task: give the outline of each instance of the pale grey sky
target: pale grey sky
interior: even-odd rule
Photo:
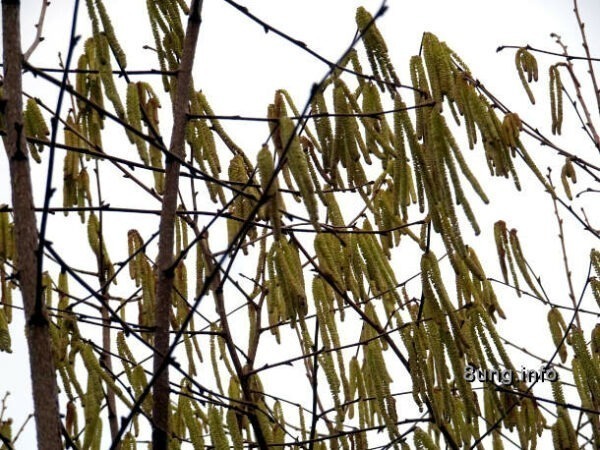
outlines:
[[[388,13],[377,23],[390,48],[390,52],[404,82],[408,82],[408,58],[417,53],[423,31],[432,31],[459,54],[479,79],[510,107],[518,111],[526,107],[524,116],[549,132],[549,111],[531,109],[527,104],[514,67],[514,49],[496,53],[498,45],[529,45],[553,51],[561,51],[549,36],[551,32],[560,33],[574,55],[583,55],[571,0],[521,0],[489,1],[461,0],[430,0],[407,2],[390,0]],[[204,90],[217,114],[264,115],[276,88],[286,88],[291,92],[298,105],[302,105],[309,94],[311,85],[322,77],[328,68],[298,48],[263,30],[221,0],[205,0],[202,27],[195,68],[196,87]],[[251,12],[301,41],[331,60],[336,60],[352,39],[355,31],[354,12],[361,5],[374,12],[380,5],[380,1],[330,0],[263,0],[241,1]],[[547,225],[540,228],[536,205],[541,203],[545,215],[551,206],[543,194],[514,196],[511,183],[506,183],[507,194],[481,212],[482,220],[489,224],[501,217],[511,216],[510,226],[515,226],[537,246],[555,242],[556,226],[550,213]],[[152,52],[142,49],[143,44],[152,44],[145,15],[139,11],[146,4],[140,0],[105,0],[106,7],[113,16],[116,33],[127,52],[130,69],[157,68]],[[8,402],[9,412],[19,427],[30,408],[29,377],[23,342],[21,317],[17,312],[13,332],[15,353],[8,355],[0,353],[0,397],[6,389],[13,392]],[[48,67],[58,67],[57,53],[65,55],[73,1],[58,0],[52,2],[48,10],[44,32],[45,40],[30,59],[31,64]],[[503,303],[507,310],[520,311],[511,327],[502,331],[516,339],[534,338],[523,332],[539,321],[541,330],[546,330],[545,317],[533,319],[537,311],[522,298],[518,303]],[[587,22],[592,54],[600,57],[600,3],[596,0],[579,1],[582,14]],[[22,32],[24,49],[31,43],[41,1],[25,0],[22,4]],[[268,134],[266,126],[262,125],[243,125],[233,136],[244,145],[257,149]],[[57,90],[28,76],[24,88],[54,106]],[[561,261],[556,254],[545,271],[546,276],[556,275],[555,279],[545,278],[556,291],[556,297],[566,297],[562,267],[552,268]],[[542,81],[533,88],[540,101],[547,102],[547,65],[557,59],[539,57]],[[9,197],[6,159],[0,157],[0,203],[8,203]],[[18,443],[18,449],[34,448],[34,427],[30,422]],[[87,38],[88,29],[85,2],[81,2],[78,33]],[[61,216],[51,218],[52,229],[59,234]],[[573,244],[573,252],[588,248],[589,240]],[[487,255],[491,266],[498,269],[495,254]],[[586,253],[577,266],[578,274],[586,263]],[[586,151],[586,141],[577,136],[580,148]],[[569,135],[569,141],[558,139],[572,148],[573,139]],[[75,54],[81,51],[82,40]],[[548,343],[546,335],[541,340]]]

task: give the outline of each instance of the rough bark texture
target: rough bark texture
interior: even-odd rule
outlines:
[[[113,370],[111,354],[111,344],[112,340],[111,333],[111,319],[108,310],[103,306],[101,311],[103,324],[102,331],[102,342],[103,352],[100,358],[101,365],[106,369],[108,373],[113,373]],[[107,408],[108,420],[112,439],[118,434],[119,427],[115,393],[110,386],[105,385],[106,392]],[[105,300],[108,304],[108,297],[107,288],[104,288],[103,296]],[[116,445],[116,449],[120,450],[120,445]],[[101,285],[105,286],[105,281],[103,280]]]
[[[174,233],[174,226],[177,203],[180,168],[180,162],[171,158],[167,158],[166,165],[165,184],[159,232],[159,250],[157,260],[159,272],[157,287],[155,308],[156,328],[154,340],[155,353],[154,358],[154,373],[158,374],[153,389],[153,410],[152,414],[153,426],[153,450],[164,450],[168,449],[169,423],[169,374],[168,365],[164,361],[169,349],[169,319],[174,273],[173,261]],[[191,75],[201,20],[202,0],[194,0],[191,6],[183,48],[180,68],[177,77],[177,87],[173,102],[173,125],[169,150],[177,157],[183,159],[185,155],[185,131],[192,76]]]
[[[26,335],[29,349],[30,365],[38,448],[48,450],[61,449],[61,427],[58,404],[58,394],[55,369],[47,315],[43,304],[36,305],[36,295],[38,288],[37,261],[38,236],[34,209],[29,159],[23,127],[22,83],[21,70],[22,60],[20,38],[20,2],[16,0],[2,0],[4,87],[6,134],[4,142],[9,162],[13,205],[17,276],[22,294],[26,324]]]

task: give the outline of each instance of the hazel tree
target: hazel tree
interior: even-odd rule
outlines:
[[[148,44],[159,69],[129,70],[122,41],[126,32],[114,26],[103,0],[84,1],[90,36],[77,36],[78,1],[74,7],[69,49],[57,70],[33,66],[30,58],[42,40],[44,17],[50,2],[43,1],[34,44],[24,52],[20,40],[20,2],[2,0],[4,78],[1,123],[11,185],[12,202],[0,206],[0,352],[13,352],[13,314],[24,312],[31,371],[35,426],[39,449],[206,449],[252,448],[339,449],[535,448],[551,441],[557,450],[600,447],[600,327],[594,323],[600,304],[600,253],[593,247],[600,233],[586,211],[588,196],[598,192],[600,95],[584,24],[576,1],[573,6],[585,53],[575,56],[555,34],[558,51],[506,46],[498,50],[512,51],[521,93],[532,103],[546,94],[551,135],[544,134],[485,87],[444,39],[426,31],[407,65],[396,65],[377,24],[388,8],[356,10],[356,36],[335,62],[231,0],[224,0],[249,21],[327,64],[327,72],[312,85],[308,101],[299,105],[281,85],[261,117],[223,116],[211,106],[211,94],[194,81],[196,59],[203,0],[147,1]],[[528,245],[507,216],[490,225],[480,223],[483,211],[504,196],[522,191],[537,192],[546,197],[558,231],[563,292],[549,292],[535,264],[547,250]],[[507,340],[502,331],[519,313],[505,304],[507,295],[541,306],[551,355]],[[231,131],[243,121],[262,121],[268,137],[257,149],[238,144]],[[0,414],[1,449],[15,449],[24,429],[13,423],[5,396]],[[567,234],[586,236],[586,273],[572,273]],[[21,77],[25,71],[58,93],[56,105],[30,94]],[[582,130],[589,149],[569,148],[559,135]],[[41,168],[45,173],[43,198],[35,198],[31,173]],[[49,233],[48,221],[63,221],[71,236],[66,241]],[[535,375],[518,365],[523,353],[542,367]],[[80,255],[73,257],[67,250],[79,238]],[[534,82],[547,72],[546,92]]]

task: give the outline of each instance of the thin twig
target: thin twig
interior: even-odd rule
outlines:
[[[569,60],[566,61],[566,67],[569,73],[575,89],[576,95],[582,108],[584,114],[586,118],[586,125],[593,137],[596,148],[600,151],[600,137],[596,129],[587,105],[581,90],[581,84],[575,73],[573,63]],[[568,55],[567,46],[562,41],[560,36],[553,34],[557,43],[562,47],[564,55]],[[595,98],[598,99],[598,93],[596,92]],[[594,90],[598,89],[596,85],[594,85]],[[576,0],[574,0],[575,4]],[[590,66],[591,62],[589,62]]]
[[[600,115],[600,91],[596,77],[594,67],[592,64],[592,60],[585,30],[585,24],[582,20],[580,13],[579,14],[578,0],[573,0],[574,10],[575,15],[577,20],[582,39],[582,44],[584,51],[586,55],[586,59],[588,64],[588,73],[590,77],[594,91],[594,95],[597,105],[597,110]],[[597,140],[597,142],[600,146],[600,140]]]
[[[28,49],[23,56],[24,60],[28,60],[32,54],[41,42],[45,39],[42,35],[43,31],[43,27],[47,8],[50,4],[50,1],[46,0],[42,0],[42,4],[39,16],[38,21],[35,25],[36,30],[36,34],[34,40]]]
[[[553,56],[561,57],[567,60],[582,60],[598,62],[600,61],[600,58],[592,58],[588,56],[578,56],[570,55],[563,53],[554,52],[546,50],[533,47],[529,45],[522,46],[510,45],[502,45],[497,48],[496,51],[499,52],[503,51],[505,49],[517,49],[524,48],[530,52],[541,53]]]
[[[581,323],[578,311],[577,310],[577,305],[572,280],[572,274],[569,265],[568,257],[566,249],[565,238],[563,226],[563,221],[558,211],[556,196],[551,195],[552,198],[555,216],[557,220],[559,231],[558,237],[561,245],[561,249],[565,273],[567,279],[569,292],[569,297],[571,300],[575,309],[574,312],[578,328],[581,328]],[[551,171],[549,168],[547,178],[551,187],[554,188],[551,176]]]

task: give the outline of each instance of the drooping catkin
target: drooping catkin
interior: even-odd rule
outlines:
[[[561,173],[561,180],[565,193],[569,199],[569,200],[573,200],[573,197],[571,191],[570,183],[577,183],[577,178],[573,163],[571,158],[566,158],[565,163],[562,168]]]
[[[47,141],[47,137],[50,133],[40,109],[37,100],[33,98],[29,98],[26,103],[23,113],[23,119],[26,137],[35,138],[43,141]],[[42,162],[39,153],[44,149],[44,144],[35,144],[31,142],[27,142],[32,158],[38,163]]]
[[[11,342],[11,337],[9,329],[8,322],[5,311],[3,307],[0,311],[0,352],[12,353]]]
[[[559,310],[553,307],[548,313],[548,321],[551,335],[553,341],[555,345],[558,349],[560,358],[563,363],[566,361],[567,355],[567,350],[565,345],[563,341],[565,334],[568,330],[567,326]]]
[[[529,85],[533,81],[538,81],[538,68],[537,61],[533,55],[529,52],[527,48],[521,47],[515,52],[515,64],[522,84],[528,96],[531,103],[535,105],[535,99]]]
[[[14,240],[13,225],[10,220],[10,212],[0,212],[0,262],[8,260],[12,260],[14,256]],[[0,204],[0,210],[8,206],[5,204]]]
[[[129,83],[127,87],[126,102],[126,113],[129,124],[138,131],[141,131],[142,117],[140,106],[140,98],[139,93],[142,88],[139,83]],[[130,138],[134,140],[139,155],[144,164],[148,165],[150,164],[147,146],[146,143],[142,137],[131,133]]]
[[[124,69],[127,66],[126,55],[118,41],[115,34],[110,17],[106,10],[102,0],[95,0],[96,8],[106,37],[114,56],[120,67]],[[97,28],[94,32],[98,32]],[[88,8],[90,4],[88,1]]]
[[[392,64],[386,44],[374,21],[373,17],[364,7],[358,7],[356,14],[356,21],[359,31],[363,33],[362,38],[370,65],[380,88],[383,91],[385,87],[393,95],[395,85],[401,84]]]
[[[562,130],[563,114],[563,87],[560,75],[559,68],[564,64],[561,63],[549,66],[549,92],[550,96],[551,118],[552,133],[560,135]]]
[[[221,413],[219,409],[212,405],[208,409],[208,415],[210,434],[212,444],[215,450],[229,450],[229,442],[225,433],[225,428],[223,420]]]
[[[309,169],[309,163],[306,155],[302,149],[298,138],[294,133],[294,125],[290,118],[280,118],[279,125],[283,145],[288,145],[288,150],[287,155],[289,168],[299,189],[302,200],[306,206],[309,217],[313,226],[317,230],[321,229],[318,218],[318,204],[314,186]]]
[[[274,170],[273,156],[266,145],[260,149],[257,158],[257,164],[261,185],[266,202],[265,203],[266,215],[270,218],[275,239],[279,239],[281,232],[281,214],[279,210],[280,206],[280,195],[278,191],[278,185]]]

